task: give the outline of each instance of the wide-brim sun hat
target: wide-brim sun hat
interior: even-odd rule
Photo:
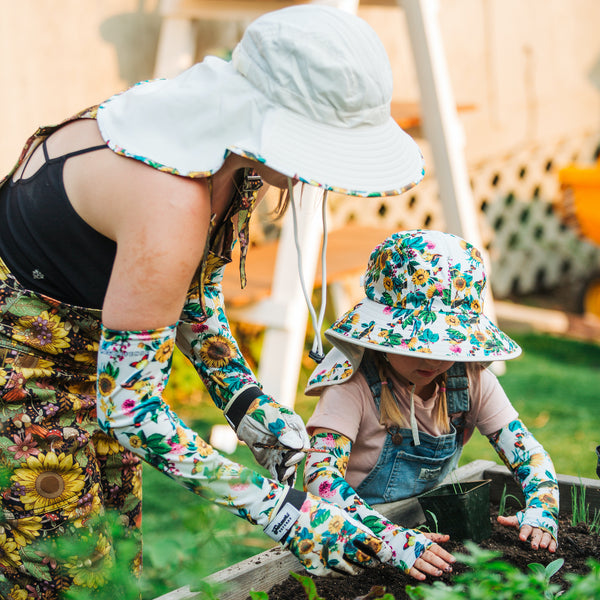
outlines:
[[[328,6],[310,4],[288,7],[263,15],[250,24],[234,51],[230,62],[211,56],[174,78],[143,82],[101,104],[97,117],[102,136],[114,151],[147,163],[157,168],[188,177],[204,177],[217,172],[230,152],[252,158],[289,177],[330,190],[356,196],[383,196],[400,194],[420,181],[424,174],[422,154],[413,139],[400,128],[391,116],[392,74],[388,57],[378,36],[364,20],[348,12]]]
[[[365,298],[336,321],[325,333],[325,337],[348,358],[356,370],[366,348],[393,354],[439,360],[469,362],[488,362],[516,358],[521,352],[521,348],[483,313],[485,291],[487,283],[483,261],[479,250],[458,236],[433,230],[413,230],[393,234],[375,248],[370,256],[364,279]]]

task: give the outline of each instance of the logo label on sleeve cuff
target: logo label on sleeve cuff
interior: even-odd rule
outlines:
[[[268,536],[277,541],[281,541],[286,536],[293,524],[297,521],[300,511],[294,506],[288,502],[280,509],[275,517],[264,529],[264,531]]]

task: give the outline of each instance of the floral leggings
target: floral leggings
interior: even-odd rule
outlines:
[[[107,571],[116,559],[113,541],[99,517],[112,509],[118,513],[125,535],[136,540],[138,552],[130,568],[137,574],[141,567],[141,464],[138,458],[100,430],[96,420],[96,361],[100,331],[100,312],[71,306],[23,289],[0,258],[0,489],[3,519],[0,525],[0,597],[12,600],[53,600],[61,597],[64,591],[74,585],[95,588],[105,584]],[[77,551],[73,555],[58,546],[67,538],[76,543]]]

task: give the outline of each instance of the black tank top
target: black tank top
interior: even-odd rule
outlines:
[[[63,168],[69,158],[85,153],[109,148],[103,144],[49,159],[45,139],[42,144],[45,162],[32,176],[14,181],[10,178],[0,190],[0,255],[17,280],[26,288],[73,305],[98,309],[102,307],[116,252],[116,243],[101,234],[91,227],[76,213],[67,196],[63,180]]]

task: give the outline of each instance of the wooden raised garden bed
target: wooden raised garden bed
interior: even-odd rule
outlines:
[[[261,591],[268,591],[274,586],[287,580],[291,571],[298,573],[306,573],[297,559],[290,553],[280,547],[275,547],[213,574],[206,579],[209,583],[219,585],[218,600],[247,600],[250,590]],[[490,503],[497,504],[504,492],[523,499],[521,490],[514,481],[508,469],[491,461],[477,460],[457,469],[451,476],[450,482],[463,482],[490,479]],[[564,475],[558,475],[561,499],[561,514],[571,513],[571,494],[573,488],[585,488],[586,500],[593,515],[595,510],[600,511],[600,480],[595,480]],[[377,509],[391,520],[408,527],[414,527],[425,523],[425,517],[417,499],[409,499],[387,504],[378,505]],[[200,600],[201,594],[184,587],[162,596],[155,600]]]

